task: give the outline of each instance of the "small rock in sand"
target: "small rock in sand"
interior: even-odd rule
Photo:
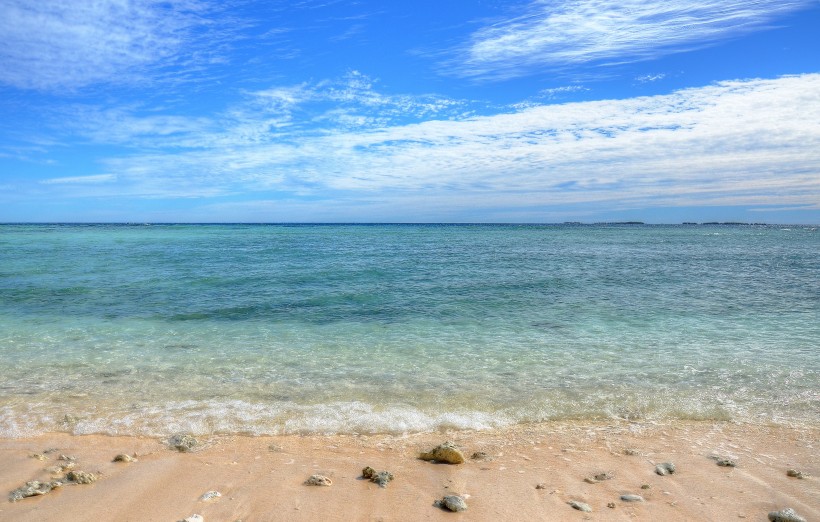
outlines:
[[[95,474],[82,471],[71,471],[66,475],[65,479],[76,484],[90,484],[96,481],[98,478]]]
[[[614,472],[599,472],[590,477],[585,478],[584,481],[588,483],[592,484],[607,480],[614,478]]]
[[[137,459],[127,454],[119,454],[114,457],[113,462],[124,462],[128,463],[137,462]]]
[[[304,483],[304,485],[315,486],[332,486],[332,480],[328,477],[318,474],[314,474],[309,477]]]
[[[793,469],[788,469],[786,473],[788,475],[787,476],[796,478],[801,479],[803,479],[808,475],[803,472],[799,470]]]
[[[547,484],[545,483],[540,483],[536,485],[535,488],[540,490],[545,489],[547,489]]]
[[[219,492],[214,490],[204,493],[200,498],[200,500],[205,501],[213,501],[218,499],[223,495]]]
[[[58,458],[57,460],[70,462],[74,462],[77,460],[75,456],[70,456],[63,454],[61,454]]]
[[[30,454],[30,458],[34,458],[38,460],[43,461],[47,460],[47,456],[43,454],[34,453],[36,454]]]
[[[9,502],[15,502],[30,497],[44,495],[56,488],[62,486],[62,483],[58,481],[43,482],[37,481],[29,481],[24,485],[12,491],[9,496]]]
[[[635,456],[640,454],[640,452],[636,449],[632,448],[628,448],[623,450],[623,454],[630,456]]]
[[[380,488],[385,488],[388,482],[392,481],[394,478],[393,474],[387,471],[376,472],[372,467],[368,466],[362,469],[362,476],[367,479],[374,483],[378,484]]]
[[[486,461],[492,461],[494,457],[492,457],[485,452],[475,452],[471,455],[471,459],[475,460]]]
[[[607,502],[607,507],[613,509],[617,506],[616,505],[614,502],[609,502],[608,504]]]
[[[674,464],[670,462],[667,462],[656,465],[655,469],[655,473],[662,476],[676,473],[676,468]]]
[[[460,496],[453,495],[449,495],[444,497],[440,500],[435,501],[434,504],[437,507],[448,510],[454,512],[459,512],[467,510],[468,507],[466,501]]]
[[[572,501],[568,502],[569,505],[575,509],[584,512],[591,512],[593,511],[591,507],[587,504],[582,502],[576,501]]]
[[[733,459],[727,458],[719,458],[716,462],[717,465],[723,467],[735,467],[737,466],[737,462]]]
[[[646,490],[651,489],[651,485],[649,484],[642,484],[641,487],[641,489]]]
[[[195,447],[199,445],[199,442],[196,438],[189,434],[174,434],[169,440],[169,445],[180,452],[191,452]]]
[[[62,474],[74,468],[77,465],[73,462],[68,462],[62,465],[50,466],[44,470],[54,475]]]
[[[806,519],[799,515],[791,508],[786,508],[780,511],[775,511],[768,513],[768,517],[769,521],[774,522],[806,522]]]
[[[193,514],[195,515],[191,515],[191,516],[177,522],[204,522],[204,518],[200,515],[198,514]]]
[[[625,494],[620,496],[620,500],[627,502],[644,502],[644,498],[642,496],[633,494]]]
[[[430,451],[421,453],[419,457],[421,460],[445,462],[451,464],[462,464],[465,460],[461,451],[456,447],[454,443],[448,441],[434,448]]]

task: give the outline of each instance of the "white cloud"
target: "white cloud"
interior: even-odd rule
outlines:
[[[109,174],[104,174],[100,175],[94,175],[70,177],[52,178],[40,181],[41,184],[48,185],[61,185],[66,184],[70,185],[81,184],[91,184],[108,183],[116,181],[116,176]]]
[[[395,208],[514,208],[604,202],[609,207],[704,205],[810,205],[820,209],[820,73],[771,79],[728,81],[660,96],[534,106],[503,114],[455,119],[427,119],[414,123],[348,128],[328,119],[318,128],[302,128],[286,135],[269,128],[250,135],[245,130],[261,120],[244,120],[252,111],[237,111],[218,133],[204,129],[200,136],[191,136],[187,147],[108,159],[104,163],[107,172],[117,172],[118,182],[107,193],[153,197],[195,197],[271,191],[298,196],[306,195]],[[374,104],[374,114],[383,109]]]
[[[0,42],[0,83],[22,89],[49,91],[73,90],[97,83],[125,83],[150,76],[149,72],[194,61],[193,52],[202,50],[188,47],[201,38],[209,23],[202,15],[212,9],[204,0],[107,0],[70,2],[63,0],[0,0]],[[209,33],[208,38],[214,38],[216,33]],[[199,59],[213,59],[201,55]]]
[[[472,34],[469,42],[459,49],[457,58],[446,64],[449,72],[464,76],[486,79],[502,79],[526,75],[546,69],[559,69],[585,63],[612,64],[650,59],[667,54],[705,46],[765,26],[784,13],[810,4],[810,0],[760,0],[749,2],[730,0],[669,0],[661,2],[650,2],[643,0],[538,0],[529,3],[520,15],[482,28]]]

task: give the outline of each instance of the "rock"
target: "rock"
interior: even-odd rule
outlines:
[[[58,481],[43,482],[39,481],[29,481],[24,485],[12,491],[9,496],[9,502],[15,502],[30,497],[44,495],[56,488],[62,486],[62,482]]]
[[[304,483],[305,485],[314,486],[332,486],[332,480],[326,476],[318,474],[314,474],[309,477]]]
[[[438,500],[433,504],[437,507],[448,510],[454,512],[459,512],[467,510],[468,507],[466,501],[462,497],[454,495],[448,495],[450,496],[445,496],[440,500]]]
[[[70,471],[65,477],[65,479],[71,482],[78,484],[90,484],[96,481],[98,478],[95,474],[82,471]]]
[[[204,522],[204,518],[200,515],[198,514],[193,514],[195,515],[191,515],[191,516],[177,522]]]
[[[617,506],[616,505],[614,502],[609,502],[608,504],[607,502],[607,507],[611,509],[613,509]]]
[[[52,466],[44,470],[54,475],[63,474],[72,469],[77,465],[73,462],[68,462],[61,465]]]
[[[737,466],[737,462],[735,460],[728,458],[721,458],[716,461],[716,465],[723,467],[735,467]]]
[[[377,484],[382,488],[385,488],[388,482],[392,481],[394,478],[393,474],[387,471],[376,472],[372,467],[366,466],[362,471],[362,476]]]
[[[204,493],[200,498],[200,500],[205,501],[211,501],[219,499],[222,495],[220,492],[214,490]]]
[[[631,456],[635,456],[640,454],[638,450],[633,448],[628,448],[623,450],[623,454]]]
[[[471,459],[475,460],[486,461],[492,461],[494,457],[492,457],[485,452],[475,452],[471,455]]]
[[[169,440],[169,445],[180,452],[191,452],[199,445],[199,441],[196,438],[189,434],[174,434]]]
[[[588,483],[592,484],[611,479],[615,476],[613,472],[600,472],[592,476],[585,478],[584,481]]]
[[[113,462],[124,462],[128,463],[137,462],[137,459],[127,454],[119,454],[114,457]]]
[[[633,494],[625,494],[620,496],[620,500],[627,502],[644,502],[644,498],[642,496]]]
[[[547,484],[545,483],[540,483],[536,485],[535,488],[540,490],[545,489],[547,489]]]
[[[796,478],[800,479],[804,479],[807,475],[803,472],[795,469],[788,469],[786,473],[788,475],[787,476]]]
[[[799,515],[791,508],[786,508],[780,511],[775,511],[768,513],[768,517],[769,521],[774,522],[806,522],[806,519]]]
[[[641,487],[641,489],[646,490],[651,489],[651,485],[649,484],[642,484]]]
[[[576,501],[572,501],[568,502],[569,505],[575,509],[584,512],[591,512],[593,511],[591,507],[587,504],[582,502]]]
[[[48,457],[47,456],[43,454],[39,454],[35,453],[30,455],[30,458],[34,458],[38,460],[43,461],[47,460]]]
[[[460,464],[465,461],[464,457],[460,450],[456,447],[454,443],[448,441],[434,448],[428,452],[421,453],[419,457],[420,459],[428,461],[437,461],[452,464]]]
[[[71,462],[76,462],[76,460],[77,460],[75,456],[70,456],[63,454],[61,454],[58,458],[57,460]]]
[[[662,476],[676,473],[676,468],[674,464],[670,462],[667,462],[656,465],[655,469],[655,473]]]

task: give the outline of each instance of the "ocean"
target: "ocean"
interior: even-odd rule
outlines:
[[[540,421],[574,419],[622,419],[637,420],[702,419],[762,423],[820,423],[820,232],[816,226],[730,225],[75,225],[0,225],[0,438],[56,432],[163,436],[182,431],[198,434],[399,433],[451,429],[482,429]]]

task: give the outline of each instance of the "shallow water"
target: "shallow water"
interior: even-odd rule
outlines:
[[[698,418],[769,422],[819,422],[820,417],[820,232],[813,226],[649,226],[217,225],[2,225],[0,235],[0,437],[55,431],[161,435],[186,429],[197,433],[396,432],[452,428],[479,428],[559,418]]]

